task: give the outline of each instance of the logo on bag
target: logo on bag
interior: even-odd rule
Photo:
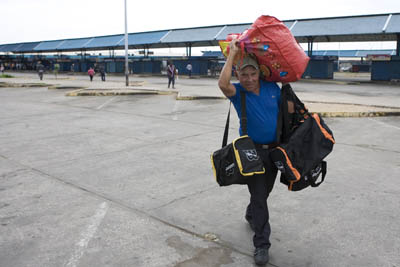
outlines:
[[[310,171],[310,173],[312,178],[317,178],[320,174],[322,171],[321,165],[320,164],[315,168]]]
[[[321,173],[322,172],[322,168],[320,164],[318,166],[313,169],[306,175],[305,174],[304,180],[307,181],[310,179],[314,181],[316,181]]]
[[[234,172],[235,163],[233,163],[229,165],[225,168],[226,176],[231,176],[235,173]]]
[[[249,160],[247,161],[254,161],[259,160],[259,157],[256,150],[254,149],[250,149],[252,150],[243,150],[244,154],[245,154],[247,159]]]

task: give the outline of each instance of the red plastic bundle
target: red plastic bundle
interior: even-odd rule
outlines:
[[[293,82],[299,80],[306,69],[309,59],[290,31],[281,21],[274,17],[270,16],[260,16],[251,26],[251,27],[239,36],[240,45],[244,48],[245,52],[255,55],[260,66],[260,70],[263,77],[266,81],[283,82]],[[229,35],[227,41],[220,42],[221,49],[226,56],[229,52],[226,48],[226,42],[233,38]],[[240,65],[240,61],[237,63]]]

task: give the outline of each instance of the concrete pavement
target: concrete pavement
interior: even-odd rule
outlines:
[[[244,219],[244,211],[250,197],[245,186],[219,187],[213,179],[209,155],[220,146],[228,107],[227,100],[205,98],[194,101],[178,101],[175,94],[153,94],[71,97],[64,95],[72,89],[49,89],[45,87],[0,87],[0,266],[215,266],[253,266],[252,232]],[[347,266],[400,266],[400,215],[397,211],[400,203],[400,138],[400,116],[325,119],[333,132],[337,143],[328,158],[328,174],[325,182],[317,189],[309,188],[301,192],[290,192],[277,180],[269,201],[272,231],[269,266],[289,267],[296,266],[322,266],[326,267]],[[374,107],[386,106],[399,108],[399,87],[391,85],[300,82],[292,85],[301,98],[310,101],[356,104]],[[211,96],[211,89],[217,97],[216,79],[181,79],[177,83],[177,92]],[[132,77],[132,81],[143,83],[140,89],[168,92],[164,77]],[[76,86],[91,86],[84,76],[54,80],[46,75],[43,82],[67,87]],[[39,82],[34,74],[27,74],[10,82],[20,83]],[[100,90],[103,84],[119,86],[124,77],[109,77],[106,83],[97,82]],[[238,136],[238,120],[232,114],[230,140]]]
[[[374,83],[369,81],[369,75],[362,73],[358,74],[352,73],[335,73],[335,80],[316,80],[304,79],[292,85],[297,94],[305,103],[310,111],[319,113],[325,117],[367,117],[400,115],[400,104],[398,100],[400,83]],[[129,87],[125,87],[125,77],[112,75],[108,76],[106,82],[100,81],[100,77],[96,77],[92,83],[86,75],[58,75],[57,80],[53,74],[48,73],[42,82],[43,86],[47,86],[51,89],[66,89],[66,96],[103,96],[139,94],[175,94],[178,100],[215,99],[226,99],[217,87],[215,78],[188,79],[186,76],[178,78],[175,91],[167,88],[165,78],[158,76],[145,76],[131,75]],[[17,78],[0,79],[0,81],[18,86],[33,85],[40,83],[35,73],[10,73]]]

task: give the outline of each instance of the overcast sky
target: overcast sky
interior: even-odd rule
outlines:
[[[127,0],[128,10],[128,32],[138,32],[202,26],[242,23],[251,23],[260,15],[272,15],[282,20],[342,16],[375,14],[400,12],[400,0],[309,0],[305,1],[283,0],[272,1],[264,0],[231,1],[225,0],[203,0],[199,1],[181,0],[146,1],[142,0]],[[0,0],[0,44],[22,42],[50,40],[118,34],[124,33],[124,0]]]

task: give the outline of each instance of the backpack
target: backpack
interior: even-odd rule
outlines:
[[[280,140],[280,145],[270,151],[270,156],[272,160],[281,173],[280,182],[288,186],[289,191],[298,191],[308,187],[308,186],[315,187],[319,186],[324,181],[327,171],[327,163],[323,159],[332,151],[335,141],[332,132],[318,113],[309,113],[305,106],[298,98],[293,91],[288,83],[282,87],[280,113],[278,119],[278,136]],[[322,175],[321,180],[317,182],[320,175]]]

